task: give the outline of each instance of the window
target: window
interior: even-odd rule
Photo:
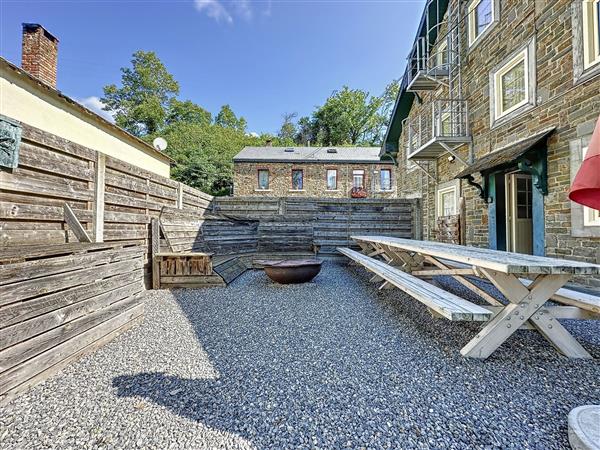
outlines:
[[[584,206],[583,209],[583,218],[584,226],[600,226],[600,211]],[[584,160],[588,149],[588,147],[583,147],[582,152],[582,161]]]
[[[448,51],[447,40],[443,40],[439,45],[437,51],[435,60],[436,62],[436,67],[439,69],[447,69],[448,61],[449,60],[448,55]]]
[[[258,172],[258,189],[261,190],[268,190],[269,188],[269,170],[265,169],[259,169]]]
[[[292,172],[292,189],[295,190],[303,190],[303,170],[299,169],[293,169]]]
[[[337,169],[327,169],[326,174],[327,190],[337,190]]]
[[[468,8],[468,30],[469,46],[473,45],[492,24],[495,20],[494,7],[494,3],[499,0],[473,0]]]
[[[600,0],[585,0],[582,2],[583,24],[583,37],[584,69],[587,69],[594,65],[600,63]]]
[[[388,191],[392,190],[391,174],[391,170],[389,169],[382,169],[380,172],[380,189],[383,191]]]
[[[457,214],[458,196],[458,190],[456,184],[452,182],[452,185],[446,187],[442,187],[438,189],[437,196],[437,216],[439,217],[453,215]]]
[[[517,177],[516,206],[517,209],[516,214],[518,219],[532,219],[532,181],[530,177]]]
[[[353,188],[364,188],[364,170],[353,170]]]
[[[530,102],[529,86],[531,74],[529,73],[528,66],[529,58],[528,47],[520,52],[494,74],[493,80],[494,98],[494,117],[497,119],[511,112],[516,110]]]

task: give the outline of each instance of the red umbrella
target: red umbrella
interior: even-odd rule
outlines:
[[[571,200],[596,210],[600,210],[600,118],[596,124],[595,130],[589,144],[585,158],[578,172],[573,181],[569,195]]]

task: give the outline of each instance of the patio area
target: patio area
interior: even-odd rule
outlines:
[[[431,317],[424,307],[398,290],[378,290],[367,271],[344,263],[326,262],[320,275],[311,284],[282,286],[271,283],[262,271],[247,271],[227,287],[196,290],[147,291],[144,323],[7,404],[0,419],[0,448],[362,448],[567,448],[567,413],[578,405],[598,403],[600,388],[600,335],[597,321],[563,321],[566,328],[587,348],[594,359],[576,360],[562,357],[537,333],[528,330],[514,335],[486,361],[462,358],[458,351],[481,325],[474,323],[451,324]],[[440,277],[440,282],[466,298],[471,294],[450,279]]]

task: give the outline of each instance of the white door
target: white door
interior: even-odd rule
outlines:
[[[512,173],[506,175],[506,221],[508,250],[514,252],[532,254],[533,250],[533,232],[532,209],[532,180],[531,175],[520,173]]]

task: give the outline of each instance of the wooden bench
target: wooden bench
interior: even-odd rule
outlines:
[[[568,319],[583,320],[600,318],[597,312],[598,300],[588,294],[578,294],[564,287],[573,275],[592,276],[600,274],[600,265],[570,260],[506,252],[483,248],[383,236],[351,236],[369,256],[377,255],[393,266],[398,266],[416,276],[449,275],[482,298],[491,305],[486,307],[495,314],[468,344],[461,351],[462,356],[485,359],[507,340],[516,331],[525,328],[535,329],[559,351],[570,358],[591,358],[590,354],[557,319]],[[492,292],[486,292],[465,278],[473,276],[488,280],[502,294],[503,298]],[[551,300],[570,306],[555,306],[546,303]],[[436,268],[424,270],[424,263],[431,263]],[[450,266],[464,264],[469,267],[455,269]],[[445,264],[446,260],[454,261],[451,265]],[[532,283],[528,278],[536,278]]]
[[[485,308],[472,303],[405,272],[390,266],[383,262],[347,248],[337,248],[338,251],[366,268],[391,284],[397,287],[425,305],[436,314],[452,321],[488,321],[492,316],[492,312]]]

